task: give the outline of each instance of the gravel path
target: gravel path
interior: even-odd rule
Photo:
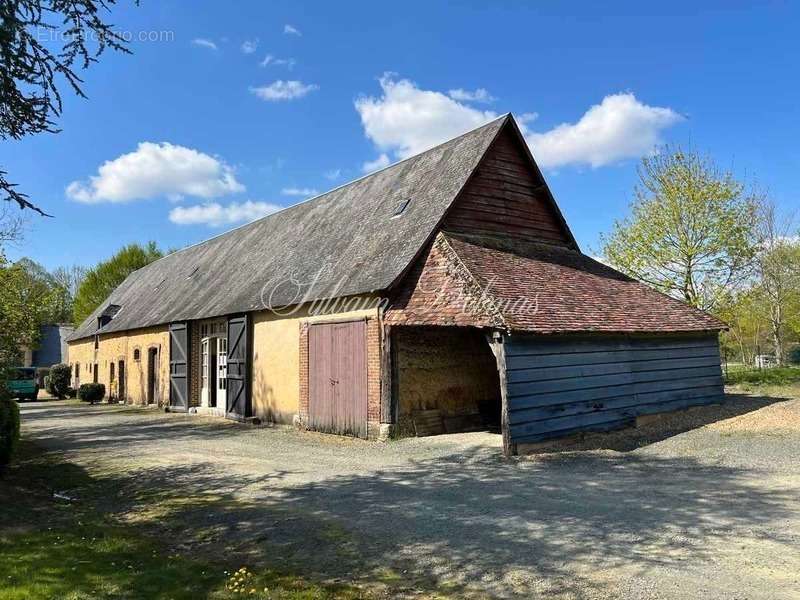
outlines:
[[[254,428],[219,420],[132,408],[56,402],[23,405],[24,434],[100,477],[115,477],[119,482],[120,518],[150,523],[154,518],[180,547],[240,563],[285,563],[320,578],[380,582],[387,595],[414,595],[439,584],[456,596],[595,598],[800,598],[800,419],[800,401],[731,396],[727,405],[694,410],[654,426],[544,449],[538,455],[506,461],[500,457],[498,435],[462,434],[380,444],[280,429]],[[162,493],[169,500],[156,516],[148,513],[148,499]]]

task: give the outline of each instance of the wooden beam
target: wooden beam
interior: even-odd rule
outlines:
[[[393,393],[393,367],[391,341],[391,326],[381,320],[382,325],[381,332],[381,423],[394,425],[396,421],[396,412],[393,408],[393,404],[396,400]]]
[[[501,397],[501,427],[504,456],[509,457],[517,454],[517,447],[512,441],[510,436],[506,370],[506,362],[504,342],[504,334],[498,330],[487,334],[488,341],[497,363],[499,378]]]

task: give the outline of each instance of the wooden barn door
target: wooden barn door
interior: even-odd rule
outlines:
[[[249,356],[249,320],[247,314],[229,318],[227,328],[227,364],[226,417],[242,421],[250,416]]]
[[[309,424],[312,429],[334,433],[367,437],[367,374],[366,351],[366,321],[350,322],[312,325],[309,330]]]
[[[170,375],[170,390],[169,397],[171,410],[180,411],[188,411],[189,395],[189,330],[187,322],[169,324],[170,340],[170,353],[169,357]],[[154,363],[153,358],[149,356],[150,364]]]

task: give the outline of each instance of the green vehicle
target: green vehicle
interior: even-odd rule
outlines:
[[[10,368],[8,375],[6,386],[12,398],[17,398],[20,400],[36,400],[39,392],[39,386],[36,379],[36,368],[28,367]]]

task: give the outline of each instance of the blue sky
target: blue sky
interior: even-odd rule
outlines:
[[[30,216],[25,242],[7,252],[12,259],[27,255],[51,268],[64,264],[93,264],[126,243],[154,239],[163,247],[179,247],[205,239],[254,217],[357,178],[367,169],[398,159],[508,111],[523,119],[532,149],[584,252],[597,251],[599,235],[626,213],[636,179],[636,157],[663,141],[691,146],[767,189],[785,212],[800,207],[796,181],[800,166],[800,45],[796,44],[800,6],[786,2],[742,3],[673,2],[654,9],[643,3],[505,2],[493,9],[469,2],[404,2],[385,9],[375,3],[219,2],[144,1],[138,8],[123,0],[110,17],[117,29],[133,33],[132,56],[108,53],[84,75],[87,100],[67,96],[59,135],[43,135],[0,145],[0,164],[33,200],[55,215],[54,220]],[[160,41],[138,41],[141,32],[163,37]]]

